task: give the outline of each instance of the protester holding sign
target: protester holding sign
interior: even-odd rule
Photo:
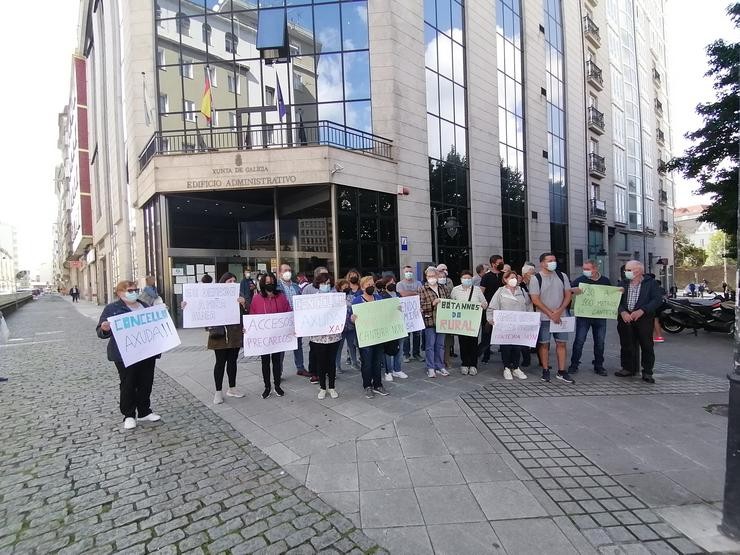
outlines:
[[[277,280],[273,273],[269,272],[260,277],[259,284],[259,292],[254,294],[249,313],[253,314],[269,314],[291,312],[291,308],[285,294],[275,288]],[[266,399],[271,393],[270,374],[272,362],[272,371],[273,383],[276,394],[281,398],[285,392],[280,388],[284,351],[270,354],[261,354],[262,371],[264,386],[262,398]]]
[[[429,266],[425,272],[426,282],[419,291],[421,310],[425,325],[424,334],[427,374],[429,378],[435,378],[437,374],[448,377],[449,373],[444,366],[444,353],[445,345],[444,334],[438,332],[435,326],[437,306],[442,298],[450,298],[450,290],[444,285],[438,284],[438,276],[441,275],[434,266]]]
[[[532,312],[532,303],[529,295],[519,284],[519,279],[516,272],[509,270],[503,274],[503,286],[496,291],[492,298],[486,314],[488,323],[495,327],[495,311]],[[520,368],[520,357],[522,350],[521,345],[509,344],[501,344],[501,351],[504,366],[503,375],[506,380],[512,380],[514,376],[519,379],[527,379],[526,375]]]
[[[355,326],[351,320],[352,312],[351,307],[354,297],[363,293],[360,289],[360,276],[359,271],[353,268],[348,271],[345,278],[348,284],[343,290],[346,295],[347,313],[345,327],[343,333],[343,338],[347,346],[347,357],[345,360],[346,364],[356,369],[360,369],[361,364],[358,358],[359,354],[359,348],[357,344],[357,336]],[[337,355],[342,358],[341,347]]]
[[[381,382],[381,359],[384,355],[384,348],[382,344],[378,343],[363,347],[360,347],[361,369],[366,398],[371,399],[377,394],[383,396],[389,395]],[[355,296],[352,300],[352,306],[381,300],[383,298],[375,291],[374,278],[371,276],[365,276],[359,282],[361,294]],[[353,313],[351,317],[351,321],[354,325],[358,319],[358,315]]]
[[[384,343],[384,356],[385,368],[384,377],[385,381],[392,382],[394,378],[407,379],[408,375],[402,370],[402,356],[401,343],[405,338],[404,339],[394,340]],[[388,277],[377,281],[375,285],[383,299],[396,298],[400,297],[395,290],[395,284],[392,277]]]
[[[151,410],[150,399],[154,375],[155,360],[158,356],[150,357],[125,367],[118,345],[113,335],[108,318],[131,312],[140,310],[147,307],[145,303],[138,301],[139,292],[134,281],[121,281],[116,285],[115,295],[119,298],[105,307],[100,317],[96,330],[97,336],[102,339],[109,339],[107,350],[108,360],[114,362],[119,374],[120,384],[120,397],[119,406],[124,418],[124,429],[128,430],[136,428],[137,422],[136,415],[140,421],[155,422],[162,418]]]
[[[318,399],[325,399],[327,392],[327,376],[328,378],[328,392],[331,398],[335,399],[339,396],[335,389],[336,369],[336,359],[337,349],[342,336],[341,332],[314,336],[309,336],[310,347],[315,353],[315,361],[318,371],[320,389],[318,393]],[[329,274],[321,274],[316,278],[315,282],[318,286],[319,291],[318,296],[320,297],[333,291],[333,277]]]
[[[452,299],[469,303],[479,303],[484,310],[487,308],[487,303],[482,289],[473,285],[473,273],[469,270],[463,270],[460,275],[461,279],[461,284],[456,286],[452,289],[451,296]],[[458,341],[460,346],[461,362],[461,374],[466,375],[477,375],[478,347],[478,334],[472,336],[458,335]]]

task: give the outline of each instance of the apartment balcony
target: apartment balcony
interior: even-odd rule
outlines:
[[[594,22],[592,18],[587,14],[583,19],[583,28],[585,37],[593,46],[597,48],[601,46],[600,32],[599,28]]]
[[[667,234],[669,233],[669,225],[668,221],[664,220],[660,220],[660,233]]]
[[[656,85],[659,87],[661,86],[662,82],[661,74],[657,70],[654,66],[653,69],[653,79]]]
[[[605,161],[604,157],[599,155],[595,153],[590,153],[588,159],[589,173],[592,177],[601,178],[606,177],[606,170]]]
[[[662,117],[663,115],[663,106],[661,102],[657,99],[656,100],[655,98],[654,103],[655,112],[657,116]]]
[[[245,128],[221,127],[217,128],[159,131],[155,133],[139,156],[139,170],[143,171],[155,155],[191,154],[270,149],[296,148],[310,146],[329,146],[365,155],[369,155],[392,160],[392,141],[372,134],[327,120],[322,121],[255,125]]]
[[[604,114],[594,107],[593,106],[588,108],[588,125],[590,130],[599,135],[602,135],[605,131]]]
[[[661,146],[665,146],[665,136],[663,132],[659,127],[656,131],[656,139],[657,143]]]
[[[597,90],[600,91],[603,89],[603,79],[602,70],[592,61],[590,60],[586,62],[586,70],[587,80],[589,84]]]
[[[660,204],[664,204],[664,205],[668,203],[668,194],[666,190],[662,189],[660,190],[659,191],[659,200]]]
[[[589,219],[592,221],[601,222],[606,221],[607,217],[606,201],[599,199],[591,199],[589,205]]]

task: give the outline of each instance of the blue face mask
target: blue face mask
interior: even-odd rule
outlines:
[[[126,301],[133,303],[133,302],[137,301],[138,297],[139,297],[139,293],[135,292],[126,292],[124,296]]]
[[[555,261],[550,261],[552,262],[547,262],[547,269],[550,271],[555,271],[557,268],[557,262]]]
[[[319,291],[325,293],[329,292],[331,289],[331,285],[327,283],[324,283],[319,285]]]
[[[472,282],[473,282],[472,278],[463,278],[461,281],[462,285],[466,287],[468,287],[472,286]]]
[[[631,280],[634,279],[634,272],[630,270],[626,270],[625,273],[625,277],[627,280]]]

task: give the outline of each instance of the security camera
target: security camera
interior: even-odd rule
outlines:
[[[335,163],[333,167],[330,171],[331,175],[334,175],[335,173],[340,172],[344,170],[344,167],[341,165],[337,163]]]

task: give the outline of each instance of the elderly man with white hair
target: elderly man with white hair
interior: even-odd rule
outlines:
[[[644,265],[636,260],[629,260],[625,266],[625,281],[621,284],[624,289],[619,307],[618,331],[620,339],[622,369],[614,374],[620,377],[628,377],[637,375],[641,360],[642,368],[642,380],[648,383],[654,384],[653,369],[655,360],[653,338],[653,322],[656,312],[663,302],[663,298],[660,287],[652,276],[644,275]]]

